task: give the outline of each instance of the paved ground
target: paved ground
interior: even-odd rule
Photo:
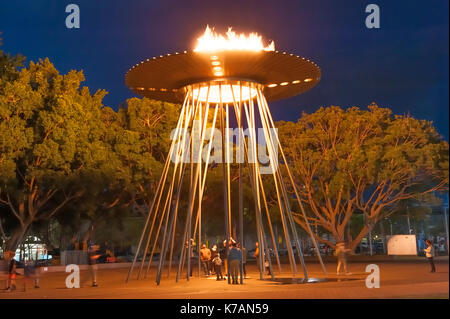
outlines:
[[[99,271],[99,287],[95,288],[90,287],[89,271],[81,271],[82,288],[76,289],[66,289],[65,284],[66,273],[48,273],[42,276],[40,289],[29,288],[25,293],[21,291],[22,279],[18,280],[19,291],[9,292],[0,291],[0,299],[16,298],[114,298],[185,299],[207,298],[228,299],[240,298],[251,299],[313,299],[346,298],[354,299],[369,298],[449,298],[449,268],[448,258],[437,262],[437,273],[429,273],[429,267],[426,261],[405,261],[375,262],[380,268],[380,288],[367,289],[365,283],[367,262],[350,263],[349,268],[353,275],[345,276],[335,276],[335,263],[327,263],[330,281],[304,284],[283,284],[276,282],[259,280],[255,265],[249,265],[249,274],[251,278],[246,280],[244,285],[228,285],[226,281],[216,281],[215,278],[198,277],[195,271],[189,283],[184,276],[177,284],[173,273],[170,279],[164,276],[160,286],[156,286],[154,279],[154,271],[149,279],[140,281],[134,280],[125,285],[127,269],[106,269]],[[309,277],[324,278],[317,263],[308,264]],[[284,277],[288,277],[289,265],[284,265],[285,271]],[[0,288],[4,288],[4,283],[0,283]]]

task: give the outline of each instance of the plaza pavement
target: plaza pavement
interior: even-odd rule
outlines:
[[[412,261],[372,261],[380,267],[380,288],[367,289],[365,285],[366,276],[365,269],[370,262],[354,262],[349,264],[349,270],[353,274],[346,276],[336,276],[335,271],[336,263],[327,262],[328,277],[333,281],[302,284],[283,284],[267,280],[261,281],[254,264],[248,265],[249,279],[245,279],[245,285],[228,285],[226,281],[216,281],[214,277],[198,277],[197,268],[194,268],[194,275],[188,283],[184,275],[177,284],[175,278],[175,270],[168,279],[166,270],[161,283],[158,287],[154,280],[154,269],[148,279],[138,281],[134,279],[126,284],[125,280],[128,269],[99,269],[98,279],[99,287],[90,287],[90,272],[85,270],[81,271],[81,289],[66,289],[65,284],[65,279],[68,274],[63,272],[46,273],[41,278],[41,288],[37,289],[29,287],[26,292],[22,292],[22,275],[18,280],[18,291],[8,292],[0,291],[0,299],[42,298],[57,299],[76,299],[80,298],[99,299],[109,298],[188,299],[343,299],[392,298],[449,298],[449,273],[448,256],[437,261],[437,273],[430,273],[428,264],[425,259]],[[323,278],[324,276],[318,263],[307,263],[310,278]],[[283,265],[285,273],[281,277],[289,277],[289,265]],[[4,282],[0,282],[0,288],[4,288]]]

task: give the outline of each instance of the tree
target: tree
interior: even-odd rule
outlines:
[[[171,132],[175,127],[178,119],[180,106],[175,104],[146,99],[131,98],[127,100],[126,105],[120,108],[117,114],[117,124],[122,134],[115,134],[111,142],[115,153],[121,161],[120,169],[121,173],[128,176],[126,189],[128,193],[128,203],[138,210],[142,215],[146,216],[161,174],[165,160],[168,155],[171,142],[170,136]]]
[[[61,225],[70,229],[72,241],[86,242],[90,238],[105,238],[103,233],[107,227],[116,224],[121,226],[123,221],[133,214],[133,209],[137,210],[142,216],[146,216],[162,169],[162,165],[170,144],[170,132],[175,126],[178,115],[178,105],[145,99],[131,98],[116,112],[107,108],[102,114],[103,140],[108,147],[109,157],[113,165],[106,167],[95,175],[90,177],[90,182],[86,187],[86,191],[82,197],[68,205],[66,210],[71,210],[70,214],[60,215],[58,219]]]
[[[436,191],[443,191],[448,186],[448,145],[434,128],[431,122],[415,119],[408,115],[393,115],[389,109],[372,104],[367,111],[354,107],[344,110],[335,106],[320,109],[312,114],[305,114],[296,122],[278,122],[279,135],[286,154],[309,220],[312,225],[316,225],[332,235],[336,241],[347,241],[352,251],[375,225],[379,221],[393,213],[402,201],[413,200],[421,202],[430,200]],[[355,236],[351,235],[347,227],[351,217],[356,211],[364,215],[364,223]],[[305,229],[305,221],[299,211],[295,211],[295,221]],[[318,236],[318,240],[334,248],[334,244]]]
[[[0,154],[0,204],[7,213],[2,215],[2,219],[9,224],[4,228],[7,233],[6,250],[15,250],[33,223],[53,217],[68,203],[82,195],[93,176],[97,176],[107,167],[111,172],[116,164],[108,151],[109,147],[103,138],[104,134],[101,112],[105,109],[101,103],[106,91],[98,91],[92,96],[87,87],[80,88],[80,83],[85,80],[82,72],[71,71],[65,75],[60,75],[51,62],[45,59],[20,70],[13,68],[10,74],[18,73],[13,77],[9,76],[0,78]]]

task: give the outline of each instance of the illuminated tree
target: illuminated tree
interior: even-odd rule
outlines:
[[[403,116],[395,115],[388,109],[371,104],[367,111],[354,107],[344,110],[335,106],[320,109],[312,114],[304,114],[297,123],[287,122],[278,123],[280,138],[289,162],[308,217],[312,225],[316,225],[333,236],[336,241],[346,241],[351,249],[355,248],[374,226],[377,222],[393,213],[401,202],[407,200],[427,201],[431,199],[436,192],[446,189],[448,182],[448,145],[434,128],[431,122],[415,119],[408,115]],[[354,237],[346,230],[351,216],[357,212],[362,213],[365,221],[362,227]],[[303,216],[297,211],[294,218],[298,224],[305,228]],[[318,240],[334,248],[334,244],[317,235]]]
[[[86,190],[82,185],[88,185],[93,177],[108,169],[113,172],[117,163],[109,151],[110,146],[104,141],[104,127],[101,122],[103,109],[102,100],[106,92],[99,91],[92,95],[86,87],[80,88],[80,84],[84,79],[82,72],[73,71],[61,76],[47,58],[36,63],[31,62],[29,67],[18,70],[14,66],[7,75],[0,78],[0,200],[3,212],[2,219],[9,224],[3,228],[7,234],[6,249],[14,251],[34,222],[48,219],[54,216],[69,202],[83,195]]]

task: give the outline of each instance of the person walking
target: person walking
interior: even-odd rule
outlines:
[[[341,266],[343,266],[345,274],[349,275],[352,273],[348,272],[347,265],[347,254],[350,250],[345,247],[345,242],[338,242],[336,245],[335,256],[336,256],[338,260],[337,267],[337,275],[340,275],[340,270]]]
[[[10,260],[9,262],[8,269],[8,277],[7,286],[5,290],[7,291],[11,291],[16,290],[16,275],[17,277],[16,267],[17,265],[13,255]]]
[[[92,287],[98,287],[97,280],[97,275],[98,267],[97,263],[100,256],[100,254],[98,254],[99,246],[97,245],[92,245],[89,250],[88,257],[88,261],[90,266],[92,279]]]
[[[426,240],[427,249],[424,249],[426,256],[427,259],[431,267],[431,271],[429,272],[433,273],[436,271],[434,262],[435,250],[433,245],[431,241],[430,240]]]
[[[238,284],[238,275],[240,272],[240,265],[242,257],[242,253],[240,249],[238,249],[236,243],[231,243],[231,248],[229,251],[228,257],[230,270],[232,279],[232,284]]]
[[[37,273],[39,270],[36,266],[37,262],[35,262],[31,260],[30,260],[25,263],[24,269],[24,273],[23,290],[25,293],[27,284],[34,281],[34,288],[39,288],[38,278],[39,278]]]
[[[204,272],[205,276],[209,276],[210,274],[210,268],[209,266],[211,258],[211,251],[209,248],[208,249],[204,243],[202,246],[202,248],[200,251],[200,258]]]

